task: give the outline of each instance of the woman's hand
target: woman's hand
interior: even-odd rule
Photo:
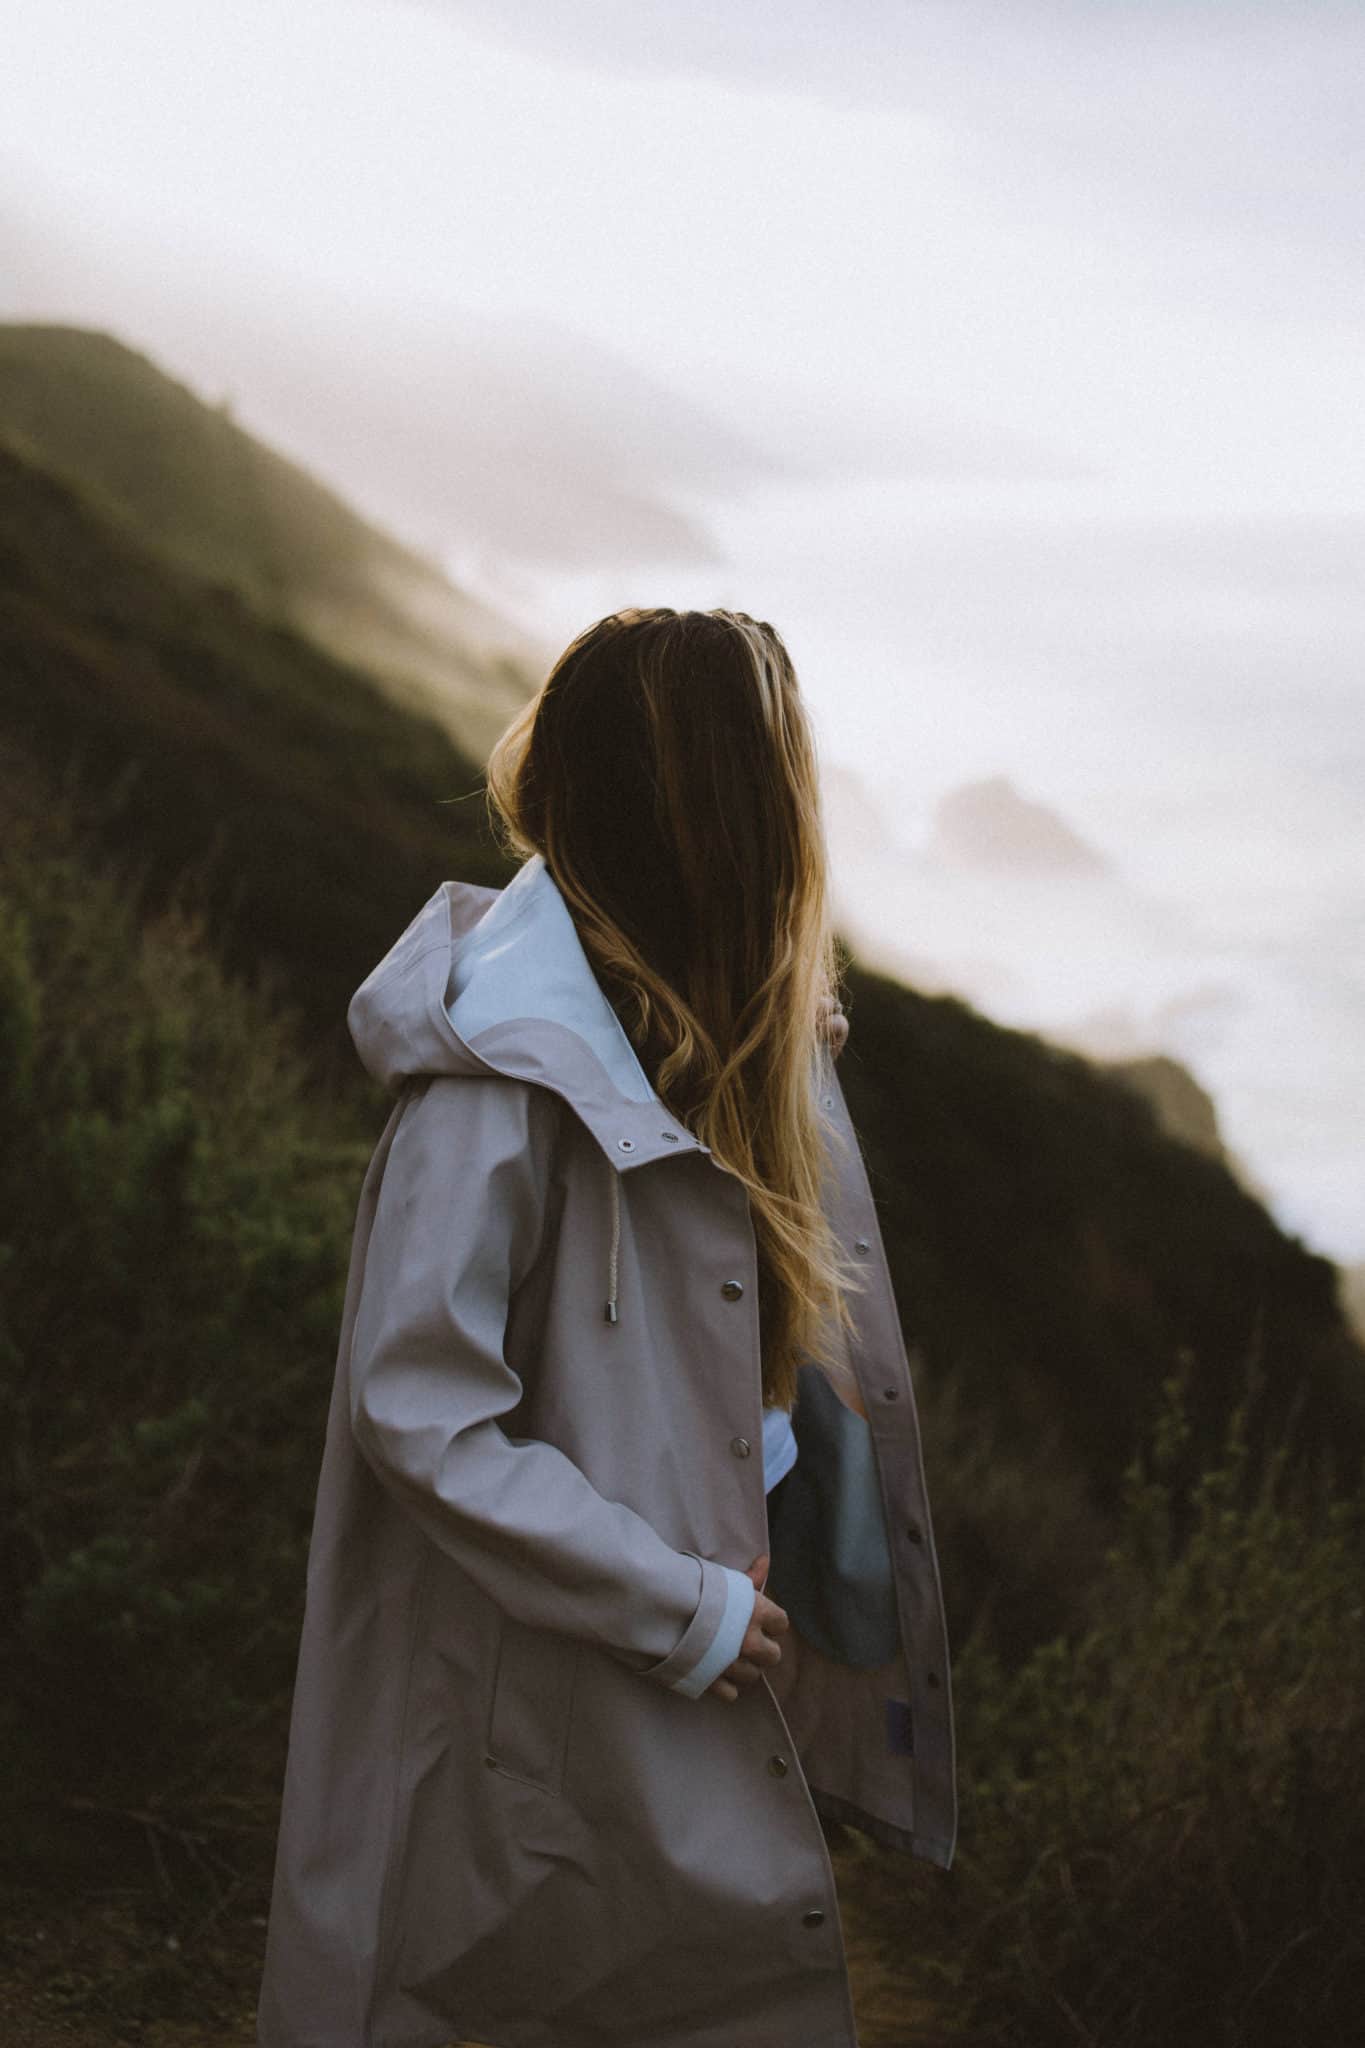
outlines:
[[[766,1578],[770,1561],[769,1553],[761,1553],[746,1570],[757,1590],[752,1614],[738,1658],[705,1690],[731,1702],[738,1697],[740,1687],[752,1687],[760,1681],[764,1669],[776,1666],[780,1661],[782,1653],[778,1637],[790,1627],[786,1611],[763,1594],[761,1588]]]

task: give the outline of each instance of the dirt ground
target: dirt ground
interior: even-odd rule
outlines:
[[[78,1897],[40,1899],[13,1885],[0,1892],[0,2045],[9,2048],[254,2048],[256,1994],[264,1936],[266,1898],[259,1878],[239,1881],[187,1914],[184,1896],[110,1885]],[[949,2038],[914,1983],[914,1966],[890,1968],[858,1926],[857,1894],[862,1878],[863,1838],[850,1835],[845,1843],[831,1842],[861,2048],[935,2048]]]

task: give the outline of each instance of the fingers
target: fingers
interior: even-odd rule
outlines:
[[[756,1602],[750,1625],[760,1627],[766,1634],[782,1634],[791,1626],[786,1610],[760,1593]]]
[[[707,1690],[726,1700],[736,1699],[741,1688],[748,1689],[759,1684],[765,1667],[770,1668],[781,1662],[781,1647],[768,1636],[751,1630],[745,1639],[741,1654]]]
[[[764,1631],[751,1627],[743,1639],[735,1664],[727,1668],[727,1675],[732,1675],[741,1662],[753,1667],[777,1665],[781,1660],[781,1648],[779,1643]]]
[[[756,1587],[754,1611],[738,1657],[706,1690],[727,1701],[737,1700],[741,1688],[750,1688],[760,1681],[765,1667],[770,1668],[781,1662],[781,1645],[774,1639],[789,1628],[789,1620],[785,1610],[760,1591],[770,1563],[769,1553],[759,1553],[746,1570]]]
[[[762,1673],[757,1663],[742,1656],[734,1662],[723,1676],[717,1678],[707,1690],[726,1700],[733,1700],[738,1698],[741,1687],[747,1690],[759,1683]]]
[[[752,1656],[740,1656],[727,1670],[726,1676],[735,1683],[750,1686],[757,1684],[762,1674],[759,1660]],[[775,1663],[778,1659],[763,1659],[762,1663]]]
[[[741,1647],[740,1653],[734,1664],[727,1668],[727,1675],[733,1675],[738,1667],[753,1671],[756,1678],[760,1670],[773,1667],[781,1662],[781,1647],[767,1637],[759,1638],[757,1646],[751,1641],[746,1641]]]

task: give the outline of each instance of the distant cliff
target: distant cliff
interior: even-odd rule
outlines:
[[[1102,1069],[1131,1085],[1150,1103],[1167,1133],[1222,1161],[1226,1156],[1213,1099],[1183,1064],[1166,1054],[1154,1055],[1102,1062]]]

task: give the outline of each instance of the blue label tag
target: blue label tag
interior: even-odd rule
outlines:
[[[886,1702],[887,1743],[888,1749],[892,1754],[913,1755],[913,1730],[910,1705],[908,1701],[890,1698]]]

